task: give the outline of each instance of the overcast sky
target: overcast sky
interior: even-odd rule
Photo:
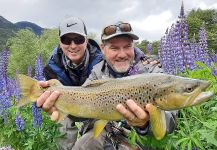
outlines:
[[[119,20],[125,21],[131,23],[135,33],[139,35],[141,40],[145,39],[153,41],[154,40],[159,40],[164,34],[166,28],[170,27],[172,23],[176,21],[180,11],[181,0],[0,0],[0,15],[1,15],[8,20],[14,23],[21,21],[27,21],[35,23],[42,27],[49,28],[58,27],[60,21],[69,16],[74,16],[82,18],[86,24],[88,32],[93,32],[99,34],[104,26],[109,23],[115,22]],[[217,0],[184,0],[185,12],[189,12],[192,9],[199,8],[204,9],[213,8],[217,9]]]

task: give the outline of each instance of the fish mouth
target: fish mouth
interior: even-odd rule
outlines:
[[[212,97],[214,96],[214,92],[210,91],[206,92],[201,92],[194,100],[191,106],[193,106],[199,104],[200,104],[207,101]]]

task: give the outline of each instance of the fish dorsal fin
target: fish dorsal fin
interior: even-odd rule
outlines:
[[[112,79],[100,79],[102,80],[97,80],[87,81],[81,86],[83,87],[93,87],[101,85],[111,80]]]
[[[151,104],[148,108],[146,107],[149,113],[150,117],[151,129],[154,135],[157,140],[160,140],[165,136],[166,132],[166,123],[165,112],[159,109],[155,106]]]
[[[49,85],[52,86],[63,86],[61,82],[59,80],[55,79],[52,79],[48,80]]]
[[[96,139],[100,134],[101,133],[108,122],[107,120],[97,120],[94,124],[94,130],[93,128],[94,132],[94,138]]]

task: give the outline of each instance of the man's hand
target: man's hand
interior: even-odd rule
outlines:
[[[48,113],[53,121],[57,121],[59,117],[59,113],[55,106],[54,105],[56,101],[60,95],[60,92],[56,91],[52,92],[48,91],[46,91],[37,99],[36,104],[37,107],[41,107],[44,111]],[[49,81],[39,81],[38,85],[39,84],[42,88],[45,88],[49,87]]]
[[[141,128],[146,127],[147,124],[149,120],[149,113],[147,112],[139,106],[132,100],[131,99],[126,101],[128,109],[125,108],[122,104],[118,104],[116,107],[117,110],[122,114],[124,118],[128,121],[129,125],[139,127]]]

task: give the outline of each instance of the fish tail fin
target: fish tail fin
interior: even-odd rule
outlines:
[[[18,76],[18,80],[19,84],[21,97],[18,101],[16,105],[18,108],[32,102],[35,102],[40,95],[41,95],[43,91],[39,85],[38,86],[38,81],[31,78],[25,75],[19,74]]]

